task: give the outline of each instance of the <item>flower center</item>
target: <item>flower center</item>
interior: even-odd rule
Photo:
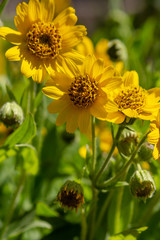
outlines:
[[[48,23],[38,22],[33,24],[29,31],[26,35],[26,39],[28,47],[29,50],[38,57],[43,58],[54,58],[58,55],[60,50],[61,50],[61,44],[62,40],[61,36],[56,28],[53,24],[54,23]]]
[[[70,99],[73,103],[76,106],[82,108],[86,108],[90,106],[95,102],[98,92],[98,88],[96,83],[93,79],[92,82],[88,75],[82,76],[81,75],[76,77],[74,83],[73,81],[68,91],[69,93]]]
[[[140,113],[142,106],[143,108],[145,96],[145,90],[139,87],[140,88],[134,87],[129,87],[121,91],[118,95],[114,100],[118,105],[120,110],[131,108],[129,109],[135,110]]]

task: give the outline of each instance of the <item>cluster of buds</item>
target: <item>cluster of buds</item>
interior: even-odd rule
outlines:
[[[145,170],[137,170],[132,176],[129,183],[131,192],[133,195],[134,196],[140,199],[145,200],[152,197],[156,189],[155,183],[149,171]]]
[[[22,123],[24,119],[24,115],[22,109],[17,103],[13,101],[14,102],[8,102],[3,105],[0,110],[0,121],[1,121],[6,125],[4,126],[15,128],[19,127]]]
[[[58,193],[57,197],[57,201],[59,201],[62,207],[65,207],[69,209],[71,208],[72,210],[75,209],[77,213],[78,208],[83,204],[84,204],[84,199],[83,190],[81,186],[81,185],[74,181],[67,180],[61,188],[59,192]]]

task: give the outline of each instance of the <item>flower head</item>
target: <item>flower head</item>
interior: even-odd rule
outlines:
[[[91,115],[99,119],[106,119],[107,113],[104,106],[107,102],[107,93],[122,83],[120,76],[114,76],[115,71],[113,67],[104,68],[104,63],[102,59],[97,59],[93,56],[87,56],[83,63],[76,72],[71,69],[70,68],[70,72],[66,67],[65,72],[60,73],[56,72],[52,77],[46,84],[47,86],[43,88],[43,93],[49,97],[55,100],[49,105],[48,109],[50,113],[59,113],[56,123],[58,125],[63,125],[66,121],[66,130],[72,134],[78,127],[82,133],[89,133],[90,129],[90,119]]]
[[[82,39],[86,32],[86,28],[80,25],[74,26],[77,22],[77,18],[75,14],[75,10],[71,7],[65,9],[55,17],[55,0],[30,0],[28,4],[24,2],[18,4],[17,9],[17,16],[15,16],[14,21],[18,31],[12,29],[7,27],[0,28],[0,36],[15,45],[6,52],[6,57],[11,61],[22,61],[21,72],[27,77],[32,77],[34,81],[41,82],[44,80],[47,72],[49,73],[58,69],[64,65],[62,64],[72,65],[73,60],[78,65],[82,60],[82,56],[78,52],[73,49]]]
[[[62,207],[66,207],[68,208],[75,209],[77,211],[79,207],[83,204],[84,204],[84,201],[83,190],[80,184],[76,183],[78,182],[67,180],[61,188],[57,196],[57,201],[59,201]]]
[[[126,72],[123,77],[123,85],[118,88],[110,94],[108,102],[106,106],[106,109],[108,113],[107,120],[113,122],[118,123],[122,123],[125,119],[126,117],[133,118],[137,118],[145,120],[152,120],[155,113],[159,109],[160,105],[159,102],[158,104],[160,98],[157,93],[156,95],[157,89],[152,89],[148,90],[148,91],[139,86],[139,81],[138,74],[134,71],[130,71],[132,72]]]
[[[156,119],[151,122],[150,124],[150,128],[151,132],[148,135],[148,142],[154,145],[153,156],[154,159],[160,159],[160,111],[159,109]]]

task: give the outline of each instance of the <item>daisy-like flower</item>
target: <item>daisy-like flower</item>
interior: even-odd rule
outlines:
[[[160,159],[160,111],[159,109],[156,119],[151,122],[150,124],[150,128],[151,132],[148,135],[148,142],[154,145],[153,156],[154,159]]]
[[[108,121],[116,123],[122,123],[125,119],[126,117],[133,118],[137,118],[145,120],[152,120],[155,113],[160,107],[160,103],[158,103],[160,99],[160,98],[157,93],[158,89],[157,88],[148,90],[148,91],[139,86],[139,79],[138,74],[134,71],[129,71],[131,72],[126,72],[123,77],[123,82],[122,86],[121,86],[114,91],[110,93],[108,102],[106,106],[106,109],[108,113],[107,118]]]
[[[87,56],[82,65],[78,66],[77,72],[73,71],[68,71],[67,67],[64,72],[56,72],[54,76],[47,82],[47,86],[43,88],[43,93],[54,100],[48,107],[49,113],[58,113],[59,111],[59,116],[57,118],[56,123],[58,126],[64,124],[66,121],[66,130],[72,134],[78,127],[82,133],[88,134],[90,130],[90,119],[91,115],[99,119],[106,119],[107,113],[104,106],[107,102],[107,93],[117,87],[122,83],[121,77],[114,75],[115,69],[111,66],[107,68],[104,67],[104,63],[102,59],[97,59],[93,56]]]
[[[9,49],[6,53],[6,57],[11,61],[21,61],[21,72],[27,77],[32,77],[34,81],[38,82],[42,82],[45,78],[47,72],[49,73],[63,67],[63,65],[72,66],[74,61],[76,64],[80,64],[83,58],[78,52],[73,49],[83,38],[86,33],[86,29],[83,25],[79,25],[73,26],[77,23],[77,18],[75,14],[75,10],[71,7],[69,7],[64,10],[55,17],[55,0],[30,0],[28,4],[24,2],[20,3],[16,8],[17,14],[14,19],[14,21],[18,31],[12,29],[7,27],[0,27],[0,36],[16,46]]]

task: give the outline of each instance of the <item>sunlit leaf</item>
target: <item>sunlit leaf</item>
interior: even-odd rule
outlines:
[[[42,202],[39,202],[36,207],[36,214],[40,216],[49,217],[57,217],[59,214],[55,211],[51,209],[48,205]]]

